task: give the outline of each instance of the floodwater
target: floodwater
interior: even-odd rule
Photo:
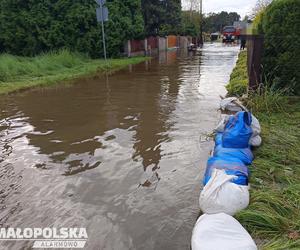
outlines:
[[[182,51],[172,51],[161,54],[159,58],[137,65],[131,66],[110,76],[100,76],[78,81],[75,85],[31,90],[18,94],[0,98],[0,227],[86,227],[89,238],[85,249],[156,249],[189,249],[192,229],[199,213],[198,199],[205,163],[213,145],[208,139],[207,134],[211,133],[219,118],[218,107],[220,96],[226,93],[224,86],[228,81],[237,58],[238,48],[219,44],[205,44],[202,53],[190,53]],[[30,249],[33,241],[1,241],[0,249]]]

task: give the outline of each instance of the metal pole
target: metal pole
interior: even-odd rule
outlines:
[[[102,18],[101,22],[102,30],[102,36],[103,44],[104,56],[106,62],[107,60],[106,49],[105,34],[104,26],[103,15],[103,7],[101,3],[100,5]]]
[[[202,14],[203,10],[202,7],[203,9],[203,4],[202,0],[200,0],[200,44],[203,45],[203,36],[202,38],[203,34],[203,18]]]

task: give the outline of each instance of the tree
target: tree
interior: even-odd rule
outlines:
[[[217,13],[210,13],[206,16],[204,16],[203,23],[203,31],[206,32],[210,33],[220,31],[222,31],[223,27],[231,25],[233,25],[234,21],[238,21],[240,20],[240,16],[238,13],[234,12],[230,12],[230,13],[222,11],[223,12]]]
[[[253,18],[261,12],[266,9],[266,7],[274,0],[257,0],[255,7],[252,10],[252,15],[251,13],[252,18]]]
[[[13,0],[1,0],[0,23],[0,49],[6,52],[18,55],[29,56],[33,56],[42,52],[64,48],[88,54],[93,57],[98,57],[102,55],[101,28],[96,19],[95,10],[97,6],[94,0],[37,0],[33,1]],[[105,24],[107,33],[108,54],[111,56],[117,56],[122,50],[124,42],[128,39],[141,38],[144,34],[144,24],[141,9],[141,5],[140,0],[107,0],[107,6],[110,12],[109,21]]]
[[[181,34],[190,36],[197,37],[200,35],[200,13],[196,11],[182,11],[182,15]]]
[[[158,35],[158,34],[162,35],[175,34],[179,33],[180,29],[181,21],[181,0],[142,0],[142,8],[145,25],[145,31],[148,36],[153,35]]]

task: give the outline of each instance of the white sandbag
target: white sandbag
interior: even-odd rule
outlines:
[[[254,147],[258,147],[260,146],[262,142],[262,138],[258,135],[254,136],[252,136],[249,141],[249,144]]]
[[[224,170],[214,169],[211,178],[205,186],[200,194],[199,201],[200,208],[202,212],[208,214],[225,213],[231,215],[233,215],[242,210],[246,208],[249,204],[249,186],[240,186],[230,181],[236,177],[233,175],[227,175]]]
[[[261,127],[259,122],[257,118],[253,115],[252,116],[252,121],[251,125],[252,131],[252,135],[249,141],[249,144],[254,147],[258,147],[260,146],[262,142],[262,138],[260,136],[261,131]]]
[[[234,97],[230,97],[228,98],[222,99],[220,103],[220,109],[222,110],[226,110],[235,112],[242,111],[242,110],[241,106],[236,103],[237,101],[238,103],[238,98]]]
[[[259,122],[257,118],[253,115],[252,116],[252,120],[251,127],[253,132],[252,136],[255,136],[260,134],[261,132],[261,127]]]
[[[230,115],[222,115],[220,120],[217,126],[215,127],[214,131],[217,132],[224,132],[225,126],[227,123],[230,117]]]
[[[192,250],[257,250],[257,246],[249,234],[242,226],[238,221],[231,216],[224,213],[220,213],[211,215],[205,214],[200,217],[197,221],[193,231],[191,242]]]

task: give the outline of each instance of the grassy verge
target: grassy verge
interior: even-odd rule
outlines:
[[[300,129],[299,125],[300,117],[300,98],[289,99],[282,111],[259,112],[253,109],[255,115],[260,121],[262,128],[263,145],[255,151],[256,158],[251,168],[251,201],[249,207],[237,215],[238,219],[249,231],[253,237],[257,239],[262,249],[266,250],[293,249],[300,249],[300,163]]]
[[[235,68],[234,69],[230,77],[230,81],[228,85],[226,86],[228,93],[229,96],[241,96],[245,93],[247,92],[248,81],[247,66],[247,62],[246,64],[247,58],[247,52],[245,51],[241,51]]]
[[[300,138],[300,129],[299,125],[300,117],[300,97],[293,98],[284,96],[281,92],[266,89],[259,95],[255,93],[249,95],[245,103],[259,120],[262,127],[262,131],[263,145],[254,151],[256,158],[253,164],[250,168],[251,172],[251,199],[249,207],[237,215],[237,218],[256,240],[260,249],[267,250],[273,250],[300,249]],[[239,62],[232,75],[232,80],[244,76],[243,80],[247,81],[247,76],[243,73],[246,66],[246,59],[241,53]],[[246,90],[242,91],[241,83],[232,84],[231,80],[230,90],[230,94],[241,95],[247,92]],[[237,74],[241,71],[241,75]]]
[[[117,70],[130,64],[135,64],[147,60],[147,57],[142,57],[118,59],[109,59],[107,65],[104,60],[93,60],[81,54],[73,53],[63,49],[62,51],[49,53],[32,58],[12,56],[13,55],[4,54],[0,55],[0,95],[38,86],[46,86],[68,81],[80,77],[98,73],[98,72],[111,71]]]

